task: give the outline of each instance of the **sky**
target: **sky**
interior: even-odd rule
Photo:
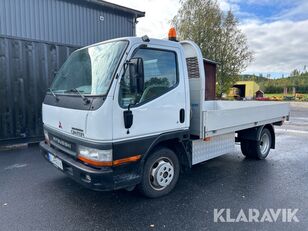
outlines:
[[[308,65],[308,0],[217,0],[221,9],[226,12],[231,9],[238,19],[240,28],[247,38],[249,47],[254,53],[254,59],[249,65],[243,73],[260,75],[261,73],[265,76],[269,75],[274,78],[283,76],[288,76],[291,71],[295,69],[303,70],[305,65]],[[154,38],[166,38],[169,29],[171,25],[170,21],[176,14],[180,6],[179,0],[107,0],[111,2],[146,12],[145,18],[138,19],[137,30],[137,36],[147,35]]]

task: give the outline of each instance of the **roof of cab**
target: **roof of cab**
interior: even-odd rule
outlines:
[[[178,42],[171,41],[167,39],[159,39],[149,38],[149,42],[145,41],[143,41],[142,37],[138,37],[135,36],[131,37],[124,37],[116,38],[99,42],[94,44],[89,45],[85,47],[81,48],[82,49],[91,47],[106,43],[111,42],[127,40],[128,41],[132,44],[137,43],[145,43],[143,44],[149,43],[154,45],[158,45],[174,47],[181,48],[181,44]]]

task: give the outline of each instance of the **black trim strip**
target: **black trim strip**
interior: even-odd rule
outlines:
[[[91,141],[87,141],[81,140],[76,137],[76,139],[63,133],[56,131],[44,126],[45,130],[52,135],[71,143],[75,146],[75,144],[99,149],[104,150],[113,149],[113,160],[116,160],[132,156],[138,155],[142,155],[143,160],[159,142],[177,138],[181,140],[189,139],[189,129],[185,130],[180,130],[151,136],[121,141],[110,143],[104,143],[106,142],[99,143]]]
[[[59,100],[58,100],[52,95],[47,93],[43,102],[45,105],[49,105],[59,107],[82,110],[96,110],[100,107],[101,107],[105,100],[105,97],[95,97],[87,96],[87,97],[90,101],[90,103],[86,104],[84,102],[80,96],[78,95],[57,95],[57,96]]]
[[[74,158],[77,154],[77,150],[73,149],[71,150],[62,146],[63,145],[58,144],[52,140],[50,140],[51,147],[52,146],[53,146],[62,151],[73,156]]]
[[[113,151],[114,159],[119,159],[131,156],[138,155],[142,155],[142,159],[144,160],[147,155],[156,147],[156,145],[163,141],[174,139],[176,138],[180,140],[187,139],[184,137],[189,137],[189,131],[188,129],[186,130],[180,130],[147,137],[134,139],[135,140],[130,140],[118,142],[113,143]]]
[[[74,144],[84,145],[83,146],[95,148],[103,150],[107,150],[112,148],[112,143],[101,143],[95,142],[88,140],[85,141],[80,139],[76,137],[76,138],[70,136],[64,133],[59,132],[55,130],[51,129],[44,125],[44,129],[47,131],[52,135],[54,135],[59,138]]]

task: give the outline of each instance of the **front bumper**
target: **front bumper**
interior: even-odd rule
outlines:
[[[53,155],[62,161],[63,166],[63,170],[60,170],[71,178],[82,185],[93,190],[102,191],[107,191],[114,190],[122,188],[130,187],[140,183],[141,179],[139,168],[139,163],[129,164],[124,164],[123,166],[113,167],[109,167],[95,168],[86,165],[82,163],[70,156],[49,146],[44,141],[40,142],[41,152],[45,159],[49,162],[48,153]]]

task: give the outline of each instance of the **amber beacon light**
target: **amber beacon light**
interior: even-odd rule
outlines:
[[[174,27],[173,27],[169,29],[168,35],[168,39],[172,41],[177,41],[176,38],[176,31]]]

